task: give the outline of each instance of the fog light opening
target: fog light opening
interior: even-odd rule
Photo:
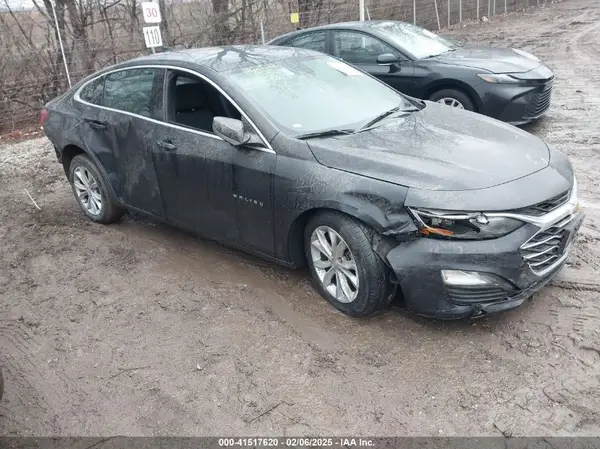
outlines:
[[[449,286],[462,287],[499,287],[505,290],[510,291],[515,290],[515,287],[507,281],[493,274],[473,271],[453,270],[441,270],[442,277],[445,285]]]

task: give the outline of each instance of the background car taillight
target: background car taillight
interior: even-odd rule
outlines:
[[[45,109],[43,109],[40,114],[40,125],[43,125],[48,116],[48,111]]]

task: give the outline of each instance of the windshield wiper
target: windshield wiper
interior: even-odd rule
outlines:
[[[342,135],[352,134],[356,131],[353,129],[327,129],[325,130],[319,131],[298,135],[294,137],[297,139],[307,139],[317,137],[325,137],[329,136]]]
[[[379,121],[397,112],[402,112],[407,113],[416,112],[421,109],[410,108],[401,110],[399,105],[380,114],[360,128],[359,131],[365,130],[369,128]]]
[[[397,106],[380,114],[370,121],[361,127],[360,129],[363,130],[370,127],[379,121],[387,117],[400,110],[400,106]]]

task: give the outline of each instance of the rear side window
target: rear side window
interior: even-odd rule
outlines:
[[[103,106],[152,118],[159,119],[162,108],[162,79],[164,71],[160,69],[137,69],[125,70],[109,74],[105,77],[103,101]]]
[[[81,91],[79,95],[81,99],[92,104],[101,105],[102,103],[104,84],[104,77],[102,77],[94,80],[85,85]]]
[[[324,53],[326,52],[326,31],[317,31],[315,32],[308,33],[295,37],[294,37],[284,43],[283,45],[287,46],[307,49],[317,51]]]

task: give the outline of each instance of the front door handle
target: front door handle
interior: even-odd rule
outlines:
[[[165,140],[163,141],[158,141],[156,142],[158,146],[167,151],[172,151],[176,150],[177,147],[172,142]]]
[[[107,129],[107,123],[105,122],[92,119],[85,119],[86,122],[93,128],[100,129],[104,130]]]

